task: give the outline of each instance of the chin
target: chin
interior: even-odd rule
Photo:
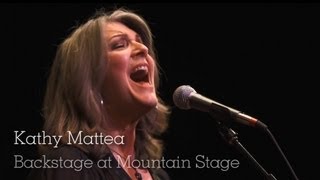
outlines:
[[[155,91],[154,84],[150,82],[146,83],[147,82],[137,82],[130,80],[128,81],[128,86],[129,88],[128,89],[131,96],[134,101],[134,103],[144,108],[148,109],[153,108],[157,105],[158,101]]]
[[[158,102],[158,100],[156,96],[154,95],[150,96],[149,96],[142,98],[139,100],[142,105],[147,108],[153,108],[157,106]]]

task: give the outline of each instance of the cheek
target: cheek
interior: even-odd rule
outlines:
[[[114,87],[117,86],[121,86],[121,82],[126,81],[127,75],[128,60],[124,57],[119,57],[114,55],[108,57],[108,60],[106,64],[105,79],[105,85]]]
[[[103,86],[104,96],[107,104],[108,103],[113,103],[118,100],[113,99],[116,97],[118,97],[124,93],[125,88],[122,88],[126,86],[127,82],[126,67],[124,63],[114,62],[115,61],[111,61],[107,63],[106,71],[104,75],[105,76]]]
[[[128,64],[129,60],[130,59],[125,56],[116,54],[114,55],[109,55],[107,59],[108,59],[107,64],[107,70],[111,71],[115,70],[120,71],[118,70],[122,71],[127,69]]]
[[[107,57],[106,70],[106,74],[113,78],[117,79],[116,80],[127,76],[128,66],[130,58],[124,54],[116,53],[110,53]]]
[[[149,54],[148,57],[148,62],[151,66],[153,69],[153,75],[155,75],[155,73],[158,73],[154,71],[156,70],[155,67],[156,65],[154,60]]]

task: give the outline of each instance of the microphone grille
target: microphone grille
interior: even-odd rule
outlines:
[[[189,97],[191,93],[196,93],[196,92],[191,86],[187,85],[183,85],[179,87],[175,90],[175,91],[173,95],[173,99],[174,103],[178,108],[186,110],[191,108],[190,105],[189,101]]]

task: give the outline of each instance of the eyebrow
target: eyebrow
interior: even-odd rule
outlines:
[[[113,38],[120,37],[125,37],[129,39],[128,35],[127,34],[120,31],[118,31],[120,32],[116,34],[111,36],[112,37],[108,38],[109,41],[113,39]],[[142,39],[140,35],[136,33],[135,37],[135,41],[136,40],[142,41]]]
[[[119,33],[114,35],[113,35],[107,39],[109,40],[109,41],[117,37],[128,37],[127,34],[123,33]]]

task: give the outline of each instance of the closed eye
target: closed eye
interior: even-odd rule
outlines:
[[[127,39],[123,38],[122,38],[120,39],[119,39],[112,43],[111,46],[112,50],[114,50],[123,49],[127,47],[129,43]]]

